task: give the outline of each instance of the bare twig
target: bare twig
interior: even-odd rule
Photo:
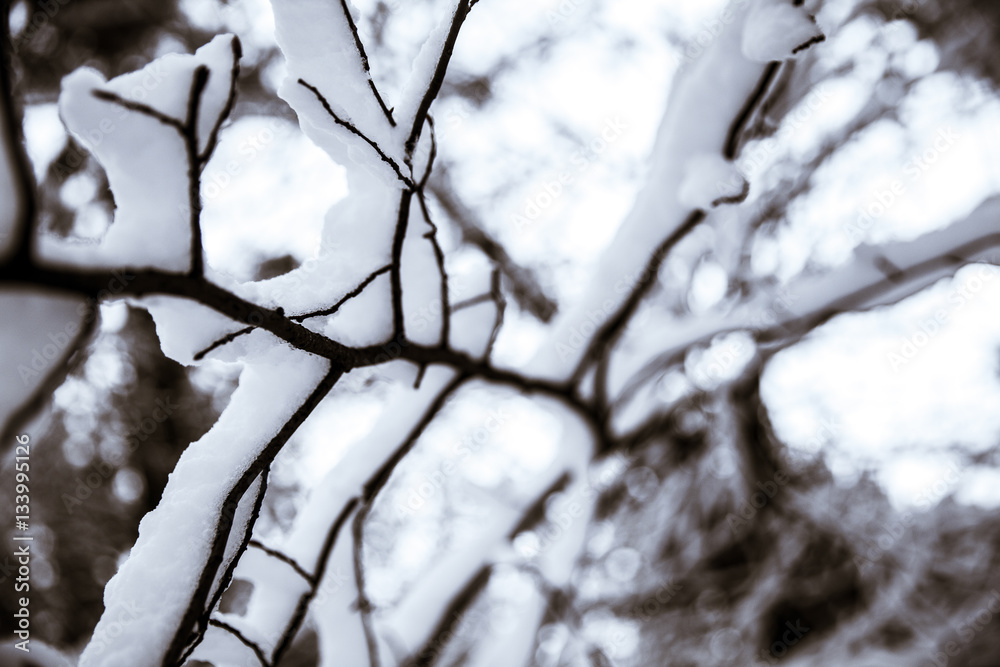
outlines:
[[[543,322],[549,322],[557,311],[557,305],[545,292],[532,270],[521,266],[511,258],[504,247],[484,230],[483,226],[476,215],[456,194],[445,169],[439,167],[430,183],[431,192],[448,216],[459,228],[463,241],[477,247],[499,267],[510,283],[511,294],[519,306]]]
[[[347,0],[340,0],[341,9],[350,29],[360,60],[367,77],[369,86],[384,115],[391,126],[395,126],[396,124],[390,109],[388,109],[371,76],[370,69],[369,60],[355,22],[347,4]]]
[[[313,575],[308,572],[294,559],[282,552],[268,547],[256,539],[250,539],[248,546],[256,548],[262,551],[266,554],[289,565],[298,575],[311,584],[314,583]]]
[[[331,525],[325,538],[318,557],[313,576],[313,583],[310,587],[300,598],[289,622],[280,636],[272,656],[272,665],[277,666],[297,634],[304,620],[310,604],[317,594],[327,567],[329,558],[341,529],[349,517],[354,512],[358,502],[358,498],[352,498],[341,511],[337,518]]]
[[[495,304],[496,314],[495,321],[485,351],[484,358],[490,359],[501,328],[503,324],[506,306],[506,301],[500,286],[500,270],[495,268],[491,277],[491,286],[490,297]]]
[[[243,644],[252,650],[262,667],[271,667],[262,649],[257,643],[250,640],[239,630],[227,623],[216,618],[210,618],[209,624],[224,630],[228,632],[238,639]]]
[[[185,130],[183,121],[169,116],[150,106],[142,103],[124,99],[115,93],[104,90],[94,90],[93,95],[98,99],[116,104],[126,109],[152,118],[165,125],[171,127],[182,134]]]
[[[448,642],[448,638],[453,635],[460,620],[487,586],[492,573],[492,566],[488,565],[481,568],[470,580],[464,588],[452,600],[445,611],[440,617],[440,621],[423,647],[404,663],[404,667],[431,667],[440,656]]]
[[[723,156],[732,161],[737,157],[743,132],[754,112],[762,102],[783,64],[776,61],[768,64],[752,94],[747,100],[730,127],[723,150]]]
[[[372,606],[366,594],[363,559],[363,548],[364,526],[371,508],[371,502],[363,502],[355,516],[353,523],[354,548],[353,559],[355,579],[358,596],[357,605],[368,649],[370,667],[380,667],[381,664],[377,637],[371,619]]]
[[[307,319],[332,315],[339,311],[342,306],[350,300],[360,295],[368,285],[370,285],[378,277],[390,271],[392,265],[386,265],[370,273],[358,286],[345,295],[334,304],[328,308],[291,316],[290,319],[294,321],[301,322]]]
[[[334,122],[361,139],[371,147],[382,161],[389,165],[396,175],[398,179],[411,189],[415,187],[413,181],[403,173],[398,164],[388,156],[378,144],[362,132],[353,124],[341,118],[332,108],[325,96],[314,86],[299,78],[299,84],[312,92]]]
[[[420,102],[404,147],[407,164],[411,160],[432,102],[437,96],[445,77],[459,32],[475,1],[459,0],[452,18],[451,24],[436,65],[434,73]]]
[[[198,118],[202,98],[210,73],[208,67],[200,66],[195,70],[189,95],[188,109],[182,132],[185,142],[189,171],[188,175],[189,191],[190,225],[191,230],[190,251],[191,260],[190,275],[200,278],[204,273],[204,263],[200,219],[202,207],[201,198],[201,172],[203,163],[199,155]]]
[[[437,238],[437,228],[430,215],[422,191],[418,191],[418,200],[425,222],[431,229],[422,236],[431,244],[439,275],[441,310],[441,322],[440,345],[445,348],[449,342],[450,331],[451,309],[449,302],[449,281],[447,272],[445,268],[445,260],[444,253]]]
[[[240,72],[240,60],[242,56],[242,47],[239,38],[234,35],[231,44],[233,59],[230,75],[229,91],[226,102],[209,135],[204,149],[199,156],[199,163],[202,165],[206,164],[217,146],[219,133],[225,121],[231,113],[235,105],[237,90],[237,83]]]

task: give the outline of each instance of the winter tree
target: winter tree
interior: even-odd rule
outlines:
[[[4,508],[9,506],[3,608],[12,623],[5,661],[111,666],[444,665],[993,665],[1000,652],[996,501],[997,385],[997,192],[996,7],[980,0],[735,0],[729,3],[413,2],[136,3],[56,0],[4,4],[0,184]],[[614,157],[615,146],[632,142],[641,161]],[[590,107],[559,103],[587,90]]]

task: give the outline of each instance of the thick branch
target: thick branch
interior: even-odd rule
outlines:
[[[190,636],[190,629],[196,626],[209,607],[207,603],[218,570],[223,560],[240,501],[256,478],[266,472],[274,459],[288,440],[327,394],[343,373],[343,368],[333,366],[312,392],[236,481],[226,496],[208,555],[198,582],[163,660],[164,665],[182,665],[186,647],[199,640],[204,628],[199,626],[199,633]],[[244,541],[234,557],[234,562],[239,559],[249,541],[255,516],[251,516]]]

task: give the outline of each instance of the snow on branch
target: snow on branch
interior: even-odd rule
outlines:
[[[222,124],[233,107],[241,51],[237,37],[221,34],[192,55],[169,54],[153,62],[141,70],[106,81],[94,70],[82,68],[64,79],[60,99],[61,114],[70,132],[104,167],[115,196],[115,220],[98,244],[75,243],[48,234],[39,238],[39,254],[50,263],[73,266],[155,268],[201,276],[204,270],[200,225],[201,198],[200,175],[215,146]]]
[[[795,5],[787,0],[760,0],[752,5],[744,26],[742,36],[742,53],[749,60],[763,63],[785,60],[796,56],[813,45],[824,41],[825,37],[813,17],[807,14],[804,7]]]
[[[213,605],[208,602],[225,587],[220,576],[242,550],[229,548],[231,539],[247,544],[255,515],[244,511],[244,496],[298,426],[332,386],[339,374],[328,374],[329,364],[305,353],[259,339],[256,354],[248,358],[229,406],[208,433],[185,451],[170,478],[159,505],[140,524],[138,538],[128,558],[105,588],[105,605],[108,610],[125,603],[137,608],[137,621],[105,643],[88,645],[81,659],[81,665],[135,667],[177,664],[192,642],[196,643],[204,632]],[[94,635],[112,637],[105,626],[118,622],[110,615],[103,616]]]

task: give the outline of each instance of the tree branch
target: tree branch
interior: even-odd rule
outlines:
[[[484,230],[482,223],[478,220],[476,214],[456,195],[445,168],[439,167],[435,172],[437,176],[430,181],[430,190],[447,215],[459,229],[464,242],[476,246],[497,265],[510,282],[511,294],[519,306],[543,322],[549,322],[557,311],[557,304],[545,293],[532,269],[521,266],[511,258],[504,247]]]
[[[296,573],[310,584],[314,583],[313,575],[309,573],[294,559],[282,552],[268,547],[256,539],[251,539],[247,546],[256,548],[268,555],[289,565]]]
[[[371,76],[370,69],[369,60],[361,39],[356,25],[347,4],[347,0],[340,0],[341,9],[346,20],[354,41],[355,47],[358,53],[363,68],[367,76],[369,86],[384,115],[391,126],[395,127],[396,123],[392,116],[391,110],[388,109]]]
[[[452,18],[452,22],[441,51],[432,77],[419,104],[408,136],[404,145],[406,163],[410,162],[432,102],[437,96],[445,77],[458,35],[465,20],[475,1],[459,0]]]
[[[270,667],[265,655],[259,645],[245,637],[238,629],[218,619],[213,618],[209,620],[209,624],[224,630],[228,632],[238,639],[243,644],[252,650],[262,667]]]
[[[265,473],[274,459],[288,440],[327,394],[343,373],[343,369],[331,364],[331,368],[313,391],[267,444],[232,486],[225,499],[209,552],[198,582],[163,660],[163,664],[180,666],[184,662],[185,649],[193,643],[199,641],[204,632],[203,621],[206,609],[211,610],[207,603],[218,569],[222,563],[239,504],[255,478]],[[256,515],[255,511],[248,523],[244,540],[234,557],[233,563],[239,560],[249,541]],[[264,494],[260,495],[255,508],[258,512]],[[199,628],[194,635],[188,634],[191,627]]]
[[[242,47],[239,38],[234,35],[231,44],[233,59],[230,75],[229,91],[226,102],[209,135],[205,148],[199,156],[199,164],[203,168],[213,154],[218,142],[218,137],[222,126],[231,113],[235,105],[237,90],[237,82],[240,72],[240,60],[242,56]]]
[[[382,149],[379,145],[364,134],[353,124],[341,118],[336,114],[327,100],[318,89],[302,79],[298,79],[299,84],[312,92],[335,123],[343,127],[351,133],[360,138],[372,148],[381,160],[390,166],[399,180],[411,189],[415,187],[414,181],[402,173],[400,168]]]
[[[363,548],[364,526],[371,508],[371,503],[363,501],[355,516],[353,523],[354,547],[353,559],[355,579],[358,596],[357,604],[368,649],[370,667],[380,667],[381,664],[377,637],[372,622],[371,615],[372,607],[365,590],[365,582],[363,560]]]

